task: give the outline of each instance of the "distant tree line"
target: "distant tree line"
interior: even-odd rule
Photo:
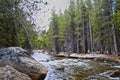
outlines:
[[[64,52],[77,53],[88,53],[100,51],[98,52],[103,53],[118,54],[120,51],[120,0],[70,0],[70,4],[68,9],[65,10],[64,14],[60,13],[62,14],[57,15],[54,9],[52,15],[52,19],[50,23],[50,27],[48,31],[43,34],[43,36],[46,35],[48,39],[44,42],[48,44],[48,43],[50,44],[46,46],[46,48],[49,47],[49,49],[54,51],[55,53],[59,53],[60,51]]]

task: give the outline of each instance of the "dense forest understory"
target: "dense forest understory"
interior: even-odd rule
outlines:
[[[76,53],[80,54],[81,53],[104,53],[115,54],[119,54],[120,50],[120,1],[118,0],[70,0],[70,4],[68,8],[62,13],[56,14],[54,9],[53,8],[52,15],[52,16],[48,31],[43,31],[41,35],[42,36],[38,36],[34,29],[35,24],[34,23],[31,19],[32,12],[31,8],[32,9],[29,5],[31,4],[29,1],[25,3],[25,1],[21,0],[12,0],[14,1],[8,0],[1,0],[0,3],[0,48],[12,46],[18,46],[22,47],[26,49],[38,49],[47,50],[51,51],[55,53],[63,52],[72,53]],[[34,5],[40,2],[34,1],[33,9],[36,6]],[[28,11],[27,12],[24,8],[25,5],[26,7]]]

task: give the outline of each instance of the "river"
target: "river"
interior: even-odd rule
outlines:
[[[120,63],[116,62],[114,62],[102,60],[99,61],[94,59],[81,59],[60,57],[56,57],[49,54],[47,52],[43,54],[44,53],[40,53],[36,51],[36,52],[31,56],[35,59],[40,63],[47,67],[48,68],[48,72],[46,77],[45,80],[120,80],[120,67]],[[119,74],[117,75],[113,75],[116,73],[114,72],[119,72]]]

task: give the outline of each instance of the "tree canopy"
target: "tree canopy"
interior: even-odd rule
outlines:
[[[34,30],[33,29],[33,25],[30,20],[27,20],[28,18],[29,13],[26,13],[23,8],[23,6],[20,6],[22,0],[1,0],[0,3],[0,47],[16,46],[18,46],[26,48],[31,48],[32,46],[31,47],[32,43],[33,38],[34,40],[34,35],[36,34]]]
[[[86,53],[95,52],[97,51],[101,53],[109,53],[116,54],[119,52],[120,44],[119,37],[120,37],[119,16],[120,18],[119,11],[119,7],[120,1],[118,0],[75,0],[70,0],[70,4],[69,8],[65,10],[65,12],[58,15],[57,14],[53,15],[52,16],[56,19],[52,19],[50,25],[50,27],[48,31],[49,33],[47,34],[51,35],[50,39],[53,46],[53,48],[58,48],[58,50],[56,49],[50,49],[56,52],[63,51],[67,52],[78,53]],[[57,39],[57,41],[55,44],[54,40]],[[53,32],[54,34],[54,35],[52,34]],[[55,45],[57,46],[54,46]]]
[[[26,48],[32,48],[32,46],[35,48],[48,50],[53,51],[58,54],[61,50],[62,52],[75,53],[91,53],[96,52],[103,53],[118,54],[120,51],[120,24],[120,18],[119,20],[120,14],[120,1],[118,0],[70,0],[70,4],[68,8],[63,12],[65,13],[56,14],[54,9],[53,8],[52,15],[52,16],[48,31],[43,31],[40,37],[38,37],[36,32],[34,30],[34,21],[32,21],[32,14],[35,10],[39,10],[35,4],[40,2],[36,1],[30,2],[32,1],[24,0],[1,0],[0,3],[0,47],[17,46],[18,46]],[[29,5],[34,4],[31,6]]]

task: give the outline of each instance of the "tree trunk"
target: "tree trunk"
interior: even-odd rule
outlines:
[[[58,39],[56,38],[53,39],[53,44],[54,48],[53,46],[53,50],[57,55],[59,52],[58,43]]]
[[[83,47],[84,53],[87,53],[88,48],[87,39],[87,30],[85,24],[85,22],[82,23],[83,27]]]
[[[88,52],[92,52],[93,51],[92,44],[92,35],[91,26],[88,26]]]
[[[68,54],[69,50],[69,32],[68,27],[66,27],[66,31],[65,42],[65,50]]]
[[[100,42],[100,53],[103,54],[104,54],[104,50],[103,41],[102,39]]]
[[[80,41],[78,36],[77,43],[77,53],[80,54]]]
[[[77,46],[77,52],[79,55],[81,51],[80,50],[81,48],[80,43],[81,33],[80,26],[81,26],[80,23],[78,27],[79,29],[77,33],[78,33],[77,36],[77,40],[76,38],[77,44],[76,42]]]
[[[72,36],[70,38],[71,42],[70,43],[71,49],[71,53],[77,52],[75,50],[76,47],[75,42],[75,33],[74,35],[75,29],[75,23],[73,22],[71,22],[71,32],[70,36]]]
[[[15,27],[13,27],[12,38],[12,46],[16,46],[16,41],[15,43],[16,39],[15,41],[16,34]]]
[[[113,38],[114,44],[115,53],[118,53],[117,44],[115,31],[115,27],[112,23],[113,34]]]

